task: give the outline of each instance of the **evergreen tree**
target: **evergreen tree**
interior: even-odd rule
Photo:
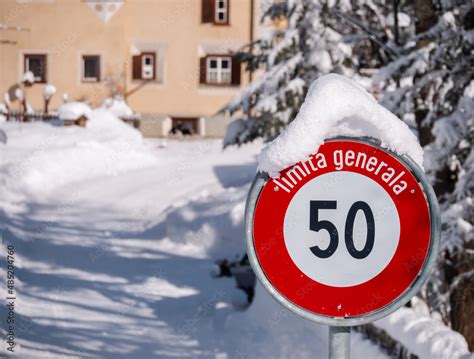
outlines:
[[[240,54],[248,69],[253,71],[263,68],[264,72],[227,105],[226,110],[232,113],[239,111],[242,116],[229,126],[224,145],[245,143],[259,137],[267,141],[276,137],[298,112],[310,83],[322,74],[335,72],[355,77],[379,68],[372,80],[372,88],[378,88],[382,104],[400,117],[416,132],[425,151],[425,169],[437,194],[442,213],[442,247],[436,272],[421,294],[432,314],[463,334],[474,350],[474,324],[468,320],[474,315],[472,300],[474,296],[474,146],[474,3],[458,0],[418,0],[414,2],[358,0],[344,1],[294,0],[273,4],[264,15],[266,19],[286,18],[288,23],[285,28],[267,33]]]
[[[423,26],[414,39],[401,48],[403,55],[380,70],[375,79],[383,88],[382,103],[410,125],[418,134],[425,151],[425,169],[429,175],[438,197],[442,212],[442,246],[438,269],[424,292],[424,296],[432,312],[439,313],[444,321],[463,333],[470,344],[474,346],[474,326],[466,319],[474,314],[471,301],[474,294],[474,255],[472,251],[474,243],[474,208],[473,204],[474,186],[474,51],[474,3],[454,0],[438,3],[437,7],[429,2],[419,7],[418,24]],[[428,16],[430,6],[434,16]],[[430,26],[426,26],[426,21],[431,22]]]

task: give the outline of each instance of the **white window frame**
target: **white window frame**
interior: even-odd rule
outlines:
[[[215,0],[215,23],[224,24],[228,22],[228,2],[229,0]],[[223,20],[219,19],[219,14],[222,14],[220,13],[224,14],[224,18]],[[219,3],[222,1],[223,3],[223,7],[221,8],[219,7]]]
[[[209,56],[206,60],[206,83],[210,84],[214,84],[229,85],[232,83],[232,58],[228,56]],[[217,62],[217,66],[215,69],[211,69],[210,64],[212,59]],[[222,60],[227,60],[229,64],[227,69],[222,68]],[[211,76],[215,73],[215,81],[211,81]],[[225,77],[227,74],[227,80]]]
[[[101,56],[99,55],[81,55],[81,80],[84,82],[100,82],[101,66]],[[85,57],[97,57],[99,62],[99,77],[86,77],[85,70]]]

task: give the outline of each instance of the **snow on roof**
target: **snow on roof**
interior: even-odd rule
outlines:
[[[404,122],[382,106],[363,88],[353,81],[343,76],[335,74],[329,74],[321,77],[312,84],[296,118],[288,126],[286,130],[264,148],[259,157],[259,170],[266,172],[273,177],[277,177],[282,170],[296,163],[307,159],[309,155],[316,152],[324,140],[339,136],[360,137],[370,137],[380,140],[382,146],[401,155],[409,155],[421,168],[423,161],[423,151],[416,137]]]
[[[82,116],[89,117],[91,110],[90,106],[83,102],[69,102],[62,105],[58,108],[58,115],[61,120],[76,120]]]

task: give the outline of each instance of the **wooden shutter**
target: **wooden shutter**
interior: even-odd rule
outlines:
[[[206,57],[202,57],[200,58],[199,75],[199,83],[204,84],[206,83],[207,73],[207,59]]]
[[[231,66],[232,66],[231,79],[231,84],[234,85],[240,85],[241,83],[241,63],[237,56],[233,56]]]
[[[215,0],[202,0],[201,12],[202,16],[202,23],[212,23],[214,22],[215,14]]]
[[[101,68],[100,63],[101,58],[100,56],[96,56],[96,69],[97,81],[100,81],[101,79],[101,70],[100,72]]]
[[[156,78],[156,72],[157,66],[156,57],[156,53],[154,52],[149,54],[152,55],[153,59],[153,80],[157,79]]]
[[[132,79],[141,79],[142,72],[141,65],[141,55],[137,55],[132,57]]]

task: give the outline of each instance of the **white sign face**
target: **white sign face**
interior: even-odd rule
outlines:
[[[396,206],[387,192],[375,181],[363,175],[353,172],[341,171],[327,173],[317,177],[305,184],[293,197],[286,212],[284,222],[284,239],[289,255],[299,270],[315,281],[333,287],[348,287],[367,282],[379,274],[391,261],[398,247],[400,235],[400,222]]]

